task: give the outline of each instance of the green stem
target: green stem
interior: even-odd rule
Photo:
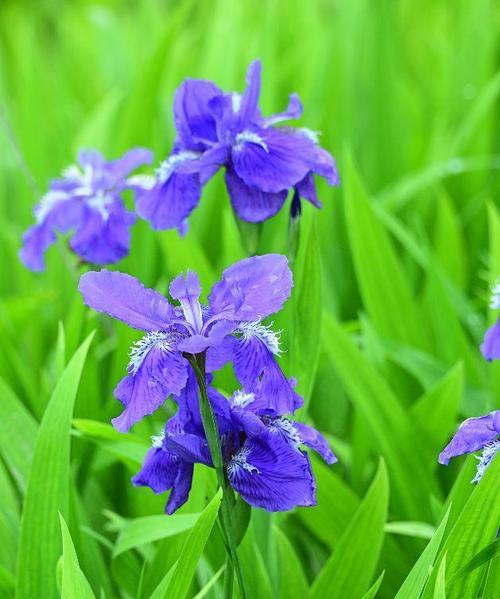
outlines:
[[[196,376],[199,389],[199,401],[200,413],[212,460],[216,472],[218,484],[223,492],[221,507],[221,523],[229,553],[229,557],[237,577],[241,598],[246,599],[247,595],[245,590],[240,562],[238,557],[237,548],[232,522],[231,513],[235,500],[233,491],[228,482],[225,472],[218,428],[216,420],[207,394],[205,368],[205,353],[187,356]],[[232,568],[226,568],[226,577],[233,577]],[[232,582],[224,585],[225,590],[229,589],[232,594]]]

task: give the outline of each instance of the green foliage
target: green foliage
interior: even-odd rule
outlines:
[[[311,590],[311,599],[318,599],[327,596],[333,599],[345,597],[354,597],[361,596],[367,589],[373,576],[378,561],[384,533],[384,526],[387,514],[389,485],[386,467],[382,460],[379,467],[377,474],[368,492],[339,541],[333,553],[315,580]]]
[[[64,518],[60,514],[60,522],[62,538],[63,552],[61,597],[64,599],[92,599],[95,597],[86,578],[80,569],[78,560],[71,536]]]
[[[175,142],[171,110],[174,89],[186,76],[213,79],[224,88],[242,91],[246,65],[258,55],[263,59],[262,111],[265,115],[282,110],[289,93],[297,90],[305,106],[299,125],[322,131],[321,142],[337,159],[342,184],[335,190],[318,181],[321,212],[303,201],[293,295],[274,323],[282,332],[282,365],[286,375],[296,377],[306,405],[296,417],[319,428],[331,442],[340,462],[329,468],[314,456],[318,506],[272,516],[237,505],[241,560],[250,595],[262,597],[348,596],[353,599],[497,598],[500,581],[498,549],[498,458],[477,487],[471,485],[476,459],[458,459],[445,469],[435,459],[462,419],[500,407],[500,363],[486,364],[477,348],[497,313],[487,308],[489,288],[500,273],[500,181],[498,9],[495,0],[408,0],[401,2],[358,0],[269,2],[77,0],[70,2],[0,2],[0,483],[0,598],[56,597],[59,588],[63,596],[148,599],[152,596],[222,598],[225,550],[216,524],[218,502],[213,472],[197,466],[189,502],[172,518],[163,514],[166,497],[131,485],[130,479],[175,406],[171,402],[124,436],[109,425],[120,409],[111,392],[126,371],[128,349],[139,333],[87,310],[75,290],[82,268],[61,239],[47,254],[47,270],[38,276],[24,270],[17,256],[22,231],[32,222],[33,203],[82,147],[96,147],[112,158],[136,143],[153,148],[156,167]],[[206,296],[222,269],[258,246],[258,252],[288,252],[288,202],[280,214],[260,226],[241,227],[235,222],[221,174],[208,183],[185,238],[173,231],[154,232],[140,220],[133,230],[132,254],[116,267],[165,292],[171,277],[188,268],[199,271]],[[215,378],[222,391],[231,391],[235,377],[229,368]],[[88,334],[97,331],[88,356]]]
[[[25,496],[21,523],[16,596],[21,599],[36,596],[53,597],[55,589],[55,567],[60,551],[60,539],[59,528],[56,516],[58,511],[68,513],[70,474],[70,441],[69,432],[78,385],[89,346],[94,334],[85,340],[64,371],[54,391],[46,410],[37,434],[32,463]]]

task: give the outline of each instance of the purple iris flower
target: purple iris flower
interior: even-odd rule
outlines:
[[[117,262],[129,253],[130,241],[130,228],[135,220],[135,215],[125,209],[121,194],[124,189],[131,186],[126,179],[127,175],[138,166],[152,161],[152,152],[142,148],[136,148],[129,151],[121,158],[106,163],[101,154],[95,150],[79,152],[78,165],[71,166],[64,171],[62,178],[51,182],[49,190],[35,208],[34,213],[37,222],[25,232],[19,257],[28,269],[41,272],[44,268],[44,256],[46,249],[56,241],[56,233],[74,232],[70,242],[71,249],[86,262],[104,265]]]
[[[154,412],[171,395],[178,396],[186,386],[191,368],[185,356],[206,352],[207,372],[219,369],[228,362],[233,362],[236,375],[242,385],[254,389],[259,396],[272,398],[265,407],[265,413],[270,416],[292,412],[303,404],[303,400],[295,391],[291,380],[287,379],[276,361],[279,350],[279,339],[269,326],[262,324],[261,320],[280,310],[290,294],[293,283],[286,257],[275,254],[268,254],[241,260],[224,271],[221,280],[213,286],[206,305],[200,303],[201,288],[197,274],[192,272],[177,277],[170,283],[170,296],[180,304],[175,306],[153,289],[147,289],[135,278],[126,274],[104,270],[84,274],[80,280],[79,289],[87,305],[98,311],[107,313],[135,328],[145,331],[146,335],[132,347],[128,373],[115,389],[115,397],[123,403],[125,410],[112,422],[118,430],[125,431],[146,415]]]
[[[469,418],[463,422],[459,429],[445,449],[440,453],[438,462],[447,466],[451,458],[468,453],[473,453],[478,451],[482,451],[477,466],[477,472],[472,482],[477,483],[482,477],[486,469],[489,465],[500,448],[500,410],[496,410],[484,416],[473,418]]]
[[[290,189],[295,189],[299,196],[320,207],[313,175],[324,177],[331,186],[339,183],[334,158],[318,145],[318,133],[305,128],[275,127],[278,122],[299,118],[302,113],[302,106],[297,94],[292,94],[286,111],[264,118],[258,108],[261,80],[261,64],[258,59],[248,67],[247,86],[243,94],[225,93],[210,81],[186,79],[176,91],[174,103],[174,114],[177,136],[172,153],[161,165],[155,178],[151,178],[148,191],[138,194],[137,209],[139,215],[149,221],[155,229],[183,228],[185,221],[199,201],[203,186],[221,167],[225,166],[225,181],[234,210],[240,219],[251,222],[262,222],[280,211]]]
[[[273,401],[272,397],[264,397],[239,389],[228,399],[209,386],[208,396],[217,421],[226,473],[230,484],[250,505],[272,511],[283,511],[292,509],[297,506],[311,506],[316,504],[316,486],[309,458],[302,448],[307,446],[317,451],[329,465],[334,463],[336,458],[322,435],[312,427],[291,420],[277,410],[274,417],[267,415],[268,407]],[[166,507],[167,514],[171,514],[187,500],[191,486],[194,464],[199,463],[212,466],[211,459],[198,408],[198,392],[195,377],[191,374],[187,385],[177,400],[179,407],[177,414],[168,421],[162,434],[158,437],[153,438],[153,448],[147,453],[142,469],[132,480],[136,486],[149,486],[156,494],[171,490]]]
[[[480,349],[484,357],[489,361],[500,359],[500,319],[498,319],[495,324],[490,327],[487,331]],[[493,288],[490,304],[490,308],[496,310],[500,310],[500,282],[497,282]]]

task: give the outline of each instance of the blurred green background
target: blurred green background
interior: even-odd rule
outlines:
[[[162,514],[164,498],[128,484],[152,435],[158,432],[165,414],[149,418],[129,435],[115,435],[105,423],[120,410],[111,391],[125,371],[128,348],[136,333],[86,311],[75,291],[80,267],[61,241],[49,251],[46,272],[37,276],[25,270],[17,257],[22,232],[32,221],[32,208],[52,178],[74,161],[79,148],[94,147],[113,159],[135,144],[153,148],[157,164],[169,153],[173,140],[172,97],[184,76],[212,79],[223,88],[242,91],[247,64],[257,56],[263,60],[262,110],[268,114],[284,108],[290,91],[298,91],[305,108],[300,124],[322,132],[321,143],[336,156],[341,178],[340,189],[319,185],[323,211],[304,206],[294,296],[276,324],[283,328],[283,368],[296,377],[309,406],[300,414],[328,435],[341,462],[329,469],[315,461],[320,506],[270,518],[256,511],[241,550],[254,597],[302,597],[308,588],[321,597],[318,574],[335,556],[335,548],[354,532],[352,519],[374,476],[379,455],[388,463],[390,496],[387,520],[439,524],[453,487],[456,498],[448,531],[469,498],[472,460],[442,469],[435,458],[461,419],[499,407],[500,367],[483,361],[478,349],[485,329],[495,316],[487,312],[489,288],[500,272],[499,5],[493,0],[325,0],[243,1],[217,0],[72,2],[3,0],[0,4],[0,509],[0,589],[3,595],[44,599],[56,592],[55,557],[61,554],[57,508],[68,522],[81,566],[98,597],[148,597],[176,559],[188,533],[182,532],[151,544],[143,540],[117,556],[115,543],[124,520]],[[153,233],[144,221],[134,228],[131,255],[117,267],[166,292],[169,278],[189,266],[199,271],[206,293],[225,266],[245,255],[220,174],[206,188],[186,238],[180,240],[175,232]],[[333,585],[326,597],[360,598],[382,571],[386,571],[378,597],[393,597],[432,534],[422,525],[395,534],[373,519],[361,550],[352,544],[350,564],[332,562],[333,581],[340,568],[359,582],[358,587]],[[39,425],[57,381],[80,342],[95,328],[96,334],[89,351],[76,400],[69,461],[69,426],[51,431],[51,418],[44,420],[47,438],[56,440],[35,463],[41,472],[29,474]],[[448,583],[447,597],[475,597],[483,580],[485,597],[495,597],[499,579],[497,561],[475,570],[464,587]],[[187,596],[194,596],[221,566],[222,549],[215,528]],[[287,207],[265,226],[260,251],[286,251]],[[464,550],[451,536],[448,558],[452,574],[486,544],[492,524],[481,523],[486,536]],[[216,490],[211,474],[200,469],[186,513],[200,511]],[[29,514],[21,519],[24,494],[31,491]],[[290,564],[304,576],[290,585]],[[225,372],[218,383],[228,391],[232,374]],[[219,581],[205,596],[219,597]],[[46,480],[59,480],[56,491]]]

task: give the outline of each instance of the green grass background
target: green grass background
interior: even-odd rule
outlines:
[[[322,132],[321,143],[336,156],[342,180],[339,190],[318,183],[324,210],[304,206],[293,296],[274,324],[283,329],[283,369],[297,378],[308,405],[299,416],[326,433],[341,461],[330,469],[315,460],[319,507],[271,516],[256,510],[240,550],[250,597],[328,597],[350,599],[394,597],[420,555],[420,579],[415,568],[397,597],[499,597],[498,545],[492,544],[500,517],[498,463],[476,489],[469,485],[475,459],[458,460],[446,470],[436,464],[436,456],[463,417],[482,414],[499,406],[500,366],[484,362],[477,347],[494,314],[487,311],[489,288],[500,273],[499,10],[495,0],[282,0],[86,1],[2,0],[0,14],[0,598],[45,599],[53,596],[82,597],[221,597],[222,545],[210,509],[191,532],[196,516],[216,493],[212,473],[200,467],[181,519],[161,516],[165,499],[128,483],[166,416],[165,410],[137,425],[130,435],[116,435],[107,423],[120,409],[111,392],[125,370],[129,345],[138,335],[121,325],[86,311],[76,290],[80,267],[61,242],[49,251],[47,271],[37,276],[25,270],[17,258],[21,233],[32,221],[31,209],[51,179],[74,160],[79,147],[96,147],[112,159],[135,144],[153,148],[157,163],[165,157],[173,141],[172,96],[185,76],[211,79],[227,89],[242,90],[247,64],[257,56],[263,60],[262,108],[266,114],[282,110],[291,91],[299,92],[305,108],[301,124]],[[199,271],[206,293],[224,267],[245,255],[220,174],[206,188],[187,237],[180,240],[175,232],[153,233],[144,221],[135,226],[131,255],[118,266],[165,292],[170,278],[188,266]],[[264,226],[260,251],[286,251],[287,209]],[[81,342],[96,329],[86,360],[84,347],[62,374]],[[455,574],[486,546],[478,567]],[[63,560],[58,510],[67,524]],[[217,383],[230,392],[232,374],[224,371]],[[433,534],[451,505],[443,530]]]

